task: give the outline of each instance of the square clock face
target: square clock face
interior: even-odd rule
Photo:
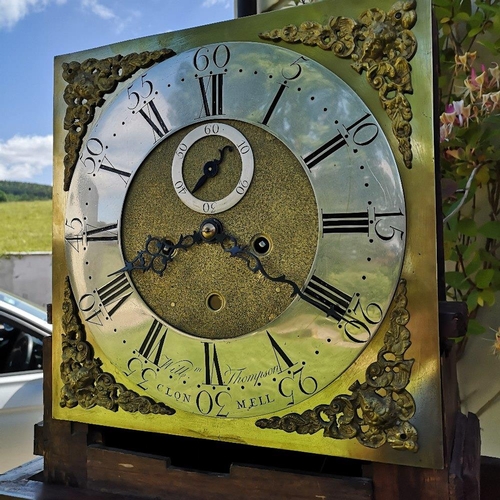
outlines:
[[[423,1],[363,8],[328,2],[127,42],[56,58],[55,104],[53,417],[132,429],[435,468],[442,465],[437,305],[436,208],[434,178],[431,84],[426,77],[432,70],[430,4]]]

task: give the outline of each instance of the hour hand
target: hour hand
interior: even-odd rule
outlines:
[[[143,272],[152,271],[162,277],[169,263],[173,260],[176,250],[186,250],[192,246],[201,243],[203,239],[200,231],[195,231],[190,235],[181,235],[176,243],[164,238],[157,237],[149,235],[146,239],[144,249],[138,251],[136,256],[130,261],[125,261],[125,266],[111,275],[123,272],[129,272],[138,270]]]
[[[218,242],[223,231],[222,224],[216,219],[209,218],[203,221],[199,228],[191,234],[185,235],[181,235],[176,243],[166,238],[158,237],[149,235],[146,239],[144,247],[131,261],[125,261],[125,266],[108,276],[111,276],[125,272],[138,271],[146,272],[152,271],[160,276],[162,276],[174,258],[177,250],[187,250],[195,245],[203,243],[213,243]]]

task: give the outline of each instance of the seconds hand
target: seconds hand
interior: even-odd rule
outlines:
[[[219,166],[222,162],[224,157],[224,153],[227,148],[230,152],[234,151],[232,146],[225,146],[221,149],[219,149],[220,157],[219,159],[216,159],[206,162],[203,168],[203,174],[197,182],[191,193],[194,193],[202,187],[210,177],[211,178],[215,177],[219,171]]]

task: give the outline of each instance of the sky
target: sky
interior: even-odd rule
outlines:
[[[134,38],[162,33],[232,19],[234,15],[234,0],[0,0],[0,180],[8,180],[52,184],[53,74],[54,56],[75,52]]]

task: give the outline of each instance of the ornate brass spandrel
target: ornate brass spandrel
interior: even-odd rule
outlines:
[[[155,63],[160,62],[176,54],[168,48],[155,51],[147,51],[139,53],[132,53],[125,56],[120,55],[99,60],[94,58],[87,59],[82,62],[74,61],[63,64],[62,78],[68,83],[64,91],[63,97],[67,106],[64,119],[64,129],[68,131],[65,138],[64,177],[64,190],[68,191],[74,169],[78,160],[78,153],[89,124],[93,121],[96,108],[103,105],[105,95],[114,91],[119,83],[125,81],[140,69],[146,68]]]
[[[323,436],[335,439],[349,439],[356,438],[362,445],[372,448],[378,448],[386,443],[396,450],[418,451],[417,430],[409,421],[415,413],[416,408],[414,399],[406,389],[409,382],[414,359],[405,359],[404,355],[411,344],[409,331],[405,326],[409,320],[409,313],[407,309],[406,280],[401,280],[395,295],[388,329],[384,337],[384,343],[377,356],[377,360],[369,365],[366,371],[366,381],[362,383],[356,380],[349,388],[352,394],[348,395],[344,394],[337,396],[328,404],[319,405],[300,414],[295,413],[258,420],[255,425],[262,429],[273,429],[302,434],[313,434],[323,429]]]
[[[78,309],[71,288],[69,278],[65,277],[62,324],[64,332],[62,342],[62,361],[60,367],[60,373],[63,384],[60,397],[60,406],[68,408],[79,406],[85,409],[89,409],[98,406],[115,412],[120,409],[131,413],[173,415],[176,411],[162,403],[158,403],[149,397],[141,396],[135,392],[126,388],[123,384],[117,383],[113,375],[103,371],[101,367],[102,363],[100,359],[94,357],[94,351],[92,345],[86,341],[85,329],[78,315]]]
[[[305,21],[298,26],[292,25],[258,34],[262,39],[292,43],[301,43],[332,51],[337,57],[353,59],[352,68],[361,74],[365,72],[368,83],[378,92],[381,104],[392,122],[392,129],[399,145],[399,149],[407,168],[411,168],[413,156],[411,145],[412,128],[410,124],[412,117],[411,105],[405,95],[413,93],[410,62],[417,49],[417,39],[410,29],[416,24],[416,0],[402,0],[395,3],[387,13],[375,7],[364,12],[357,20],[345,17],[331,17],[325,25],[312,21]]]

